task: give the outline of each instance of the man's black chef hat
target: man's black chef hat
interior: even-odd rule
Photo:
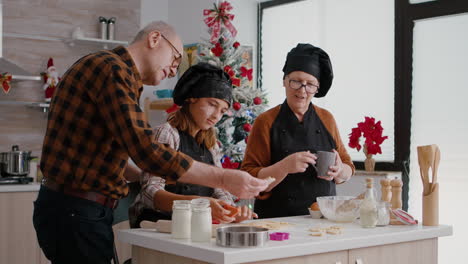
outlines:
[[[232,84],[229,75],[219,68],[210,64],[202,62],[192,66],[186,71],[184,73],[178,81],[174,89],[173,94],[174,103],[180,106],[182,106],[185,100],[189,98],[205,98],[210,97],[225,100],[230,106],[232,103]]]
[[[333,76],[333,72],[330,59],[327,53],[321,49],[310,44],[306,44],[300,43],[287,54],[287,56],[283,71],[285,75],[295,71],[300,71],[308,73],[312,75],[318,79],[320,84],[318,92],[314,97],[323,97],[326,95],[332,84]]]

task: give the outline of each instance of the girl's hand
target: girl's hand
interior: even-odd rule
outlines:
[[[228,203],[221,200],[216,199],[212,198],[209,198],[210,202],[210,203],[212,218],[219,221],[221,223],[228,223],[232,222],[236,219],[232,217],[228,217],[229,211],[223,208],[223,205]]]
[[[240,213],[235,216],[235,220],[234,222],[238,223],[243,221],[245,220],[249,220],[253,218],[258,218],[258,215],[251,210],[245,205],[241,207],[240,208]]]

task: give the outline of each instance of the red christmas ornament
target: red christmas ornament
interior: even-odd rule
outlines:
[[[246,136],[245,140],[244,138],[246,144],[248,141],[248,136]]]
[[[250,132],[252,127],[251,124],[247,123],[243,125],[243,127],[244,131],[249,132]]]
[[[231,162],[231,159],[229,157],[225,157],[222,161],[222,167],[224,168],[233,169],[237,169],[239,166],[240,165],[239,162]]]
[[[218,41],[215,45],[215,47],[211,49],[211,50],[215,56],[220,57],[222,54],[224,50],[223,49],[220,43]]]
[[[253,103],[256,105],[260,105],[262,103],[262,99],[260,97],[256,97],[253,99]]]
[[[239,87],[240,85],[240,78],[231,78],[232,84],[233,85]]]
[[[234,102],[233,105],[233,109],[237,111],[241,109],[241,104],[238,102]]]
[[[236,42],[233,43],[233,47],[237,49],[240,45],[240,43],[236,41]]]

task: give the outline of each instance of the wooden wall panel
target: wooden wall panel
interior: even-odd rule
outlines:
[[[3,36],[3,56],[36,75],[46,70],[47,60],[52,57],[59,73],[63,74],[76,60],[87,54],[103,48],[104,47],[80,46],[71,47],[63,41],[70,36],[75,27],[81,27],[85,37],[96,38],[99,33],[98,16],[117,17],[115,40],[130,41],[139,29],[140,17],[140,0],[3,0],[3,31],[7,36]],[[6,104],[6,102],[32,101],[43,101],[43,81],[21,81],[12,83],[11,92],[7,95],[0,91],[0,152],[9,151],[13,144],[19,144],[22,150],[33,150],[33,155],[39,155],[42,147],[42,143],[47,121],[47,115],[38,108],[31,108],[26,106]],[[18,34],[51,38],[51,40],[38,40],[26,38],[12,37],[11,34]]]

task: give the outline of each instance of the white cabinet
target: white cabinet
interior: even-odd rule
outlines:
[[[30,192],[0,192],[0,263],[26,263],[30,264],[39,263],[48,263],[39,246],[37,241],[36,234],[32,221],[33,207],[33,201],[35,201],[37,196],[37,190]]]
[[[382,264],[396,264],[394,263],[403,264],[437,264],[437,238],[433,239],[421,240],[387,245],[355,249],[349,250],[349,264],[373,264],[377,263]]]

